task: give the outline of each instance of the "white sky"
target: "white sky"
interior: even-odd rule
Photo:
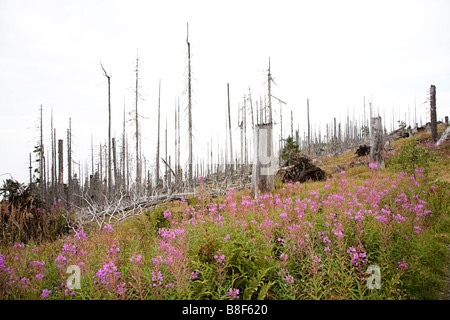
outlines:
[[[416,101],[418,115],[424,122],[428,120],[427,92],[431,84],[436,85],[438,120],[450,114],[450,1],[233,1],[24,1],[0,0],[0,174],[9,173],[18,181],[28,181],[28,157],[38,139],[39,106],[43,103],[44,117],[45,149],[50,150],[50,114],[53,109],[57,138],[66,140],[66,131],[72,118],[74,160],[90,166],[90,143],[92,134],[96,149],[107,140],[107,83],[100,67],[100,60],[111,76],[113,135],[121,142],[124,102],[128,113],[134,109],[135,59],[138,51],[140,60],[140,93],[145,100],[139,102],[139,110],[142,116],[142,146],[145,157],[153,166],[156,150],[156,118],[159,78],[162,83],[162,134],[167,116],[169,127],[169,152],[174,162],[172,137],[175,100],[180,97],[182,109],[186,109],[187,97],[185,91],[187,62],[186,25],[189,21],[189,39],[191,44],[194,99],[193,112],[195,141],[194,156],[205,151],[212,135],[215,154],[219,137],[221,145],[225,143],[226,84],[230,83],[234,150],[239,151],[238,105],[250,86],[255,102],[264,93],[269,56],[275,83],[272,94],[288,103],[283,108],[283,127],[286,136],[290,131],[290,110],[294,110],[294,129],[298,126],[302,137],[305,129],[306,99],[310,100],[311,116],[314,127],[323,129],[335,117],[343,122],[349,109],[351,119],[354,110],[356,117],[362,116],[363,97],[372,98],[375,109],[386,115],[387,127],[391,129],[392,109],[405,120],[409,106],[411,123]],[[187,160],[187,118],[183,117],[182,147],[183,163]],[[133,126],[130,121],[127,127],[131,147]],[[274,102],[274,119],[279,118],[278,103]],[[9,177],[0,175],[0,182]],[[161,152],[164,157],[164,141]]]

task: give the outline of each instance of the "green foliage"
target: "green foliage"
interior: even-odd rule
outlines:
[[[424,169],[426,174],[426,169],[430,168],[432,162],[436,162],[436,154],[428,147],[419,145],[417,140],[411,140],[397,153],[393,154],[387,161],[387,166],[391,165],[393,167],[398,170],[404,171],[412,175],[415,175],[415,169]]]
[[[284,146],[282,150],[280,150],[280,155],[283,160],[287,160],[289,157],[291,153],[298,153],[299,151],[299,145],[294,141],[293,137],[289,136],[288,136],[285,141],[285,142]]]
[[[260,300],[264,299],[268,292],[275,282],[270,280],[273,278],[273,273],[274,265],[270,266],[261,253],[252,252],[246,245],[237,241],[233,243],[234,246],[230,260],[230,263],[235,280],[233,285],[243,293],[243,299],[246,300],[256,299]]]

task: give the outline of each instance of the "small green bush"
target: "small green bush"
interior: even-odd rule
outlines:
[[[399,170],[403,171],[415,176],[416,169],[423,169],[426,175],[426,169],[430,168],[432,162],[436,162],[436,154],[426,145],[419,145],[418,140],[412,140],[402,147],[401,152],[394,153],[391,157],[387,159],[387,165]]]

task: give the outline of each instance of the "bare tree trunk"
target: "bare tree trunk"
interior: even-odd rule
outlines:
[[[100,159],[99,163],[100,169],[99,167],[100,177],[100,186],[102,186],[103,182],[103,164],[102,157],[103,159],[102,154],[102,145],[100,142],[99,151],[99,155]]]
[[[101,66],[104,72],[105,77],[107,78],[108,84],[108,145],[108,157],[107,161],[108,161],[107,165],[108,187],[108,195],[111,196],[111,182],[112,178],[111,165],[111,105],[110,84],[110,80],[111,76],[110,74],[108,75],[106,71],[102,65]]]
[[[112,139],[112,146],[113,158],[113,162],[114,180],[114,190],[116,186],[117,186],[118,182],[118,174],[116,158],[116,141],[114,137]]]
[[[312,153],[311,152],[311,150],[310,143],[311,145],[310,132],[310,121],[309,104],[309,97],[307,100],[307,122],[308,138],[307,142],[308,146],[308,154]]]
[[[256,199],[261,194],[268,193],[274,190],[274,160],[272,146],[272,123],[267,124],[262,124],[255,126],[254,135],[254,156],[252,172],[252,192]]]
[[[250,106],[251,118],[252,128],[252,132],[254,129],[254,118],[253,107],[252,103],[251,90],[249,86],[249,100]]]
[[[64,170],[63,161],[63,141],[64,140],[60,139],[58,141],[58,150],[59,164],[59,168],[58,183],[61,187],[63,184],[63,174]]]
[[[178,136],[177,129],[177,120],[178,122],[177,113],[177,104],[175,100],[175,105],[174,116],[175,120],[174,127],[174,134],[175,132],[174,139],[175,150],[174,157],[174,161],[175,175],[174,180],[175,178],[175,185],[179,184],[178,183],[178,155],[177,151],[178,145],[177,134]]]
[[[56,175],[56,140],[54,139],[53,116],[53,110],[52,108],[51,117],[51,138],[52,142],[51,146],[52,158],[52,166],[51,170],[52,180],[52,192],[53,200],[56,200],[55,196],[56,190],[56,180],[57,182]]]
[[[123,121],[123,126],[122,145],[122,186],[127,192],[126,179],[126,164],[127,160],[126,147],[126,129],[125,122],[126,124],[125,117],[125,103],[124,101]]]
[[[39,156],[39,179],[40,195],[41,199],[44,199],[44,187],[45,189],[43,172],[44,170],[43,161],[44,153],[43,155],[44,150],[43,139],[43,107],[41,103],[40,110],[40,135]]]
[[[139,128],[138,107],[138,66],[139,68],[138,62],[139,58],[137,56],[136,61],[136,78],[135,99],[135,120],[136,132],[135,136],[136,144],[136,188],[138,193],[139,193],[141,180],[140,159],[139,144]]]
[[[188,40],[188,24],[187,26],[187,36],[186,40],[188,48],[188,119],[189,141],[189,184],[192,185],[193,181],[193,155],[192,134],[192,114],[191,85],[191,67],[190,48],[190,44]]]
[[[71,199],[72,187],[72,159],[71,154],[72,156],[71,143],[71,120],[69,117],[69,128],[67,131],[67,147],[68,165],[67,163],[68,169],[68,181],[67,196],[67,200],[70,204]]]
[[[159,80],[159,89],[158,108],[158,123],[157,127],[158,131],[157,136],[157,142],[156,161],[156,170],[155,174],[156,178],[156,188],[160,187],[159,186],[159,182],[160,176],[159,177],[160,167],[160,102],[161,84],[161,80]]]
[[[271,99],[272,95],[271,94],[271,87],[272,77],[270,69],[270,59],[269,57],[269,61],[268,78],[268,105],[269,119],[268,123],[272,124],[272,106]],[[265,120],[265,123],[267,123],[267,117]]]
[[[167,116],[166,118],[165,135],[165,160],[167,163],[168,159],[168,153],[167,136]],[[165,167],[165,177],[164,175],[165,183],[166,187],[168,187],[168,169],[166,165]]]
[[[229,87],[229,83],[227,83],[227,91],[228,117],[228,126],[230,141],[230,154],[231,170],[231,174],[233,174],[233,148],[232,139],[231,120],[230,102]]]
[[[369,158],[371,162],[375,162],[378,169],[384,169],[385,167],[383,150],[384,146],[383,137],[383,133],[381,117],[375,117],[371,119],[371,147],[370,154]]]
[[[178,101],[178,125],[177,123],[178,129],[178,151],[177,149],[178,157],[178,165],[177,172],[179,181],[177,182],[181,183],[183,180],[181,165],[181,157],[180,153],[181,147],[181,141],[180,136],[181,138],[180,121],[180,107],[179,98]]]
[[[436,89],[435,85],[431,85],[430,90],[430,111],[431,131],[432,141],[436,143],[438,138],[437,133],[437,124],[436,103]]]

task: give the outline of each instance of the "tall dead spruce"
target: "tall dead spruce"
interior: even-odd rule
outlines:
[[[186,41],[188,49],[188,120],[189,142],[189,177],[189,185],[192,186],[193,180],[193,157],[192,136],[192,111],[191,80],[191,60],[190,47],[190,43],[188,38],[189,34],[188,23],[187,25],[187,36]]]
[[[104,68],[102,64],[101,63],[101,67],[108,82],[108,160],[107,158],[108,163],[107,167],[108,175],[108,194],[111,195],[112,180],[111,163],[111,103],[110,84],[111,74],[108,74]]]

